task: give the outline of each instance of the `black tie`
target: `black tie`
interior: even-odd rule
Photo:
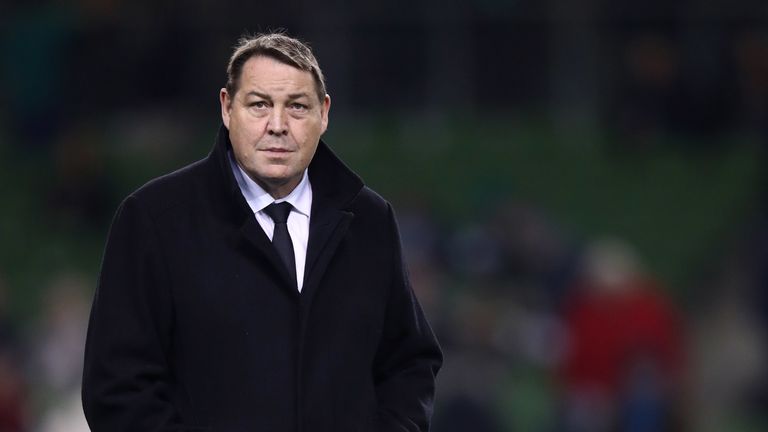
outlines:
[[[286,222],[292,208],[291,204],[286,201],[281,203],[272,203],[263,210],[274,222],[274,229],[272,242],[278,254],[287,268],[294,282],[296,282],[296,271],[294,251],[291,238],[289,234]]]

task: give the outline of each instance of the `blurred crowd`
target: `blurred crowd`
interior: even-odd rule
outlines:
[[[446,230],[422,208],[404,208],[399,217],[413,286],[434,326],[447,356],[440,378],[434,428],[435,432],[533,430],[570,431],[757,430],[765,422],[768,353],[765,342],[765,313],[752,299],[758,284],[765,284],[763,265],[746,270],[740,257],[753,251],[739,250],[715,271],[708,287],[700,287],[706,299],[690,310],[683,310],[642,262],[631,245],[617,238],[601,238],[579,242],[571,239],[536,210],[517,203],[500,209],[490,221]],[[0,431],[76,432],[88,430],[81,411],[79,390],[88,308],[94,277],[77,274],[55,274],[45,289],[44,303],[33,322],[22,328],[0,312]]]
[[[3,2],[0,12],[0,194],[0,432],[87,432],[78,395],[88,311],[111,215],[122,197],[149,179],[205,155],[217,125],[216,93],[223,82],[227,52],[240,32],[282,28],[313,42],[334,98],[329,142],[361,175],[395,203],[412,283],[445,351],[446,363],[439,377],[433,431],[768,431],[768,59],[768,11],[762,1],[581,1],[509,2],[486,0],[470,6],[458,1],[416,3],[407,15],[394,6],[334,4],[321,11],[305,1],[288,15],[277,6],[197,1],[175,12],[167,2],[123,3],[105,0],[39,1]],[[542,136],[557,143],[546,148],[596,154],[603,172],[637,169],[637,179],[605,213],[581,225],[571,222],[595,213],[590,195],[602,185],[568,183],[567,172],[539,172],[563,154],[535,151],[545,145]],[[667,185],[644,172],[656,155],[671,151],[669,175],[693,165],[689,194],[712,202],[693,216],[676,207],[638,208],[645,196],[663,192],[643,185]],[[624,231],[614,219],[640,212],[662,216],[647,231]],[[709,190],[700,190],[735,149],[748,156]],[[649,233],[683,231],[690,224],[693,237],[670,241]],[[518,148],[530,149],[536,160],[504,164]],[[495,142],[472,125],[496,118]],[[530,196],[551,188],[560,191],[552,206]],[[529,136],[517,132],[527,121],[546,132]],[[487,152],[474,157],[456,149],[481,148]],[[467,133],[445,137],[459,122]],[[467,187],[445,192],[432,187],[459,185]],[[576,172],[585,159],[566,160]],[[380,125],[361,132],[353,129],[360,125]],[[552,186],[535,189],[537,180]]]
[[[572,431],[711,431],[760,430],[764,426],[768,379],[765,316],[765,303],[756,303],[765,288],[764,261],[751,268],[730,268],[726,261],[739,260],[753,251],[741,250],[718,264],[705,284],[696,287],[698,299],[691,299],[681,305],[626,241],[609,237],[577,241],[565,235],[535,209],[515,205],[495,215],[496,221],[439,234],[418,214],[401,215],[414,285],[434,322],[446,353],[446,364],[441,376],[435,431],[496,431],[521,430]],[[439,243],[448,238],[431,256],[423,253],[430,242]]]

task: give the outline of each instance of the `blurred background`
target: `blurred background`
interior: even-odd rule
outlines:
[[[112,212],[126,195],[150,179],[207,155],[220,122],[218,98],[231,48],[240,34],[281,28],[311,43],[326,75],[333,103],[326,141],[368,184],[393,202],[397,210],[413,285],[445,350],[446,362],[439,378],[433,431],[768,431],[768,159],[768,4],[763,0],[598,0],[369,2],[300,2],[190,1],[121,2],[114,0],[27,1],[0,2],[0,333],[0,432],[87,432],[79,401],[84,331]]]

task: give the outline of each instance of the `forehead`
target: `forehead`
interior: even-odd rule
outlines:
[[[252,90],[267,91],[274,93],[290,92],[293,93],[300,92],[314,93],[314,80],[311,73],[281,62],[270,57],[262,56],[255,56],[246,61],[242,69],[240,80],[240,89],[248,91]]]

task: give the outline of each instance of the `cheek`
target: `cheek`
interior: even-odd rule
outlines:
[[[243,151],[254,152],[253,148],[259,140],[263,137],[265,130],[263,123],[252,121],[243,121],[240,119],[237,124],[236,133]]]
[[[294,138],[296,142],[300,144],[304,148],[314,146],[316,141],[317,141],[322,133],[322,125],[319,120],[314,122],[309,122],[297,125],[295,129]]]

